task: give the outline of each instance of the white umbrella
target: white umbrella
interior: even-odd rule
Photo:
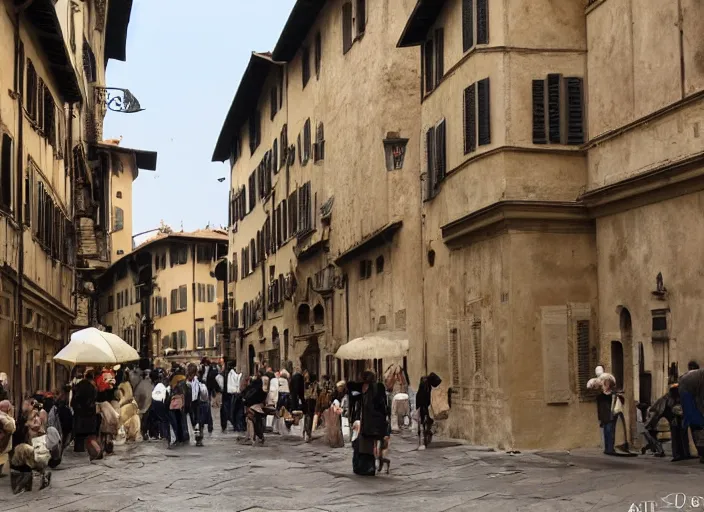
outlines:
[[[71,365],[96,364],[103,364],[110,365],[138,360],[140,357],[137,351],[118,336],[111,333],[104,332],[94,328],[88,328],[76,332],[71,335],[71,341],[53,359],[59,362]]]
[[[409,344],[406,331],[377,331],[352,340],[340,347],[335,355],[337,359],[360,360],[385,359],[403,358],[408,354]]]

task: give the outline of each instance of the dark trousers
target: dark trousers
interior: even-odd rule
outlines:
[[[682,460],[690,458],[689,442],[687,429],[680,426],[671,424],[670,429],[671,433],[672,455],[674,460]]]
[[[170,425],[169,412],[164,402],[153,401],[152,402],[149,412],[150,421],[162,439],[166,439],[170,441]]]
[[[604,453],[611,454],[615,452],[615,442],[616,424],[616,420],[612,420],[603,424],[604,434],[604,445],[605,443]]]
[[[236,432],[246,432],[245,406],[240,393],[233,394],[232,403],[232,420],[233,426]]]
[[[212,409],[211,402],[212,398],[209,398],[208,402],[202,403],[202,413],[204,420],[204,424],[207,424],[208,430],[211,434],[213,431],[213,422]]]
[[[704,426],[694,425],[690,425],[691,432],[692,438],[696,447],[698,454],[698,456],[704,460]],[[685,438],[688,440],[685,431]]]
[[[190,438],[189,436],[186,415],[184,411],[177,409],[169,410],[169,417],[171,426],[175,432],[176,438],[176,442],[188,442]]]
[[[228,421],[232,421],[232,407],[233,395],[228,393],[222,393],[222,401],[220,409],[220,421],[222,430],[225,431],[226,430]]]
[[[258,436],[263,442],[264,438],[264,427],[266,415],[253,411],[253,418],[254,434],[255,440]]]

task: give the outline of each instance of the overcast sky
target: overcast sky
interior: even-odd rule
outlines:
[[[107,113],[103,136],[107,139],[123,136],[122,146],[158,152],[157,172],[142,171],[134,184],[133,209],[133,232],[137,233],[157,227],[162,219],[176,230],[194,230],[210,224],[217,227],[227,223],[228,179],[219,184],[218,178],[228,176],[228,164],[211,163],[211,156],[225,116],[233,98],[252,51],[272,51],[295,0],[135,0],[129,25],[126,62],[110,61],[107,72],[107,86],[129,88],[146,110],[135,114]]]

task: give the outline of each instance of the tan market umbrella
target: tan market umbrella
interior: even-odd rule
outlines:
[[[352,340],[340,347],[335,355],[337,359],[358,360],[389,359],[399,359],[404,357],[408,354],[409,344],[406,331],[377,331]]]
[[[90,364],[111,365],[139,360],[140,356],[136,350],[119,337],[111,333],[104,332],[94,328],[88,328],[76,332],[72,334],[70,343],[63,348],[53,359],[58,362],[71,365],[83,365]]]

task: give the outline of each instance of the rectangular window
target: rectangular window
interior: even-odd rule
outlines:
[[[476,32],[476,44],[488,44],[488,0],[462,0],[462,18],[463,40],[463,51],[466,52],[475,45],[474,36]]]
[[[203,328],[198,328],[197,333],[197,348],[201,348],[199,349],[205,348],[205,337],[206,339],[205,333],[205,329]]]
[[[278,91],[276,86],[272,86],[270,93],[270,107],[271,109],[270,118],[272,121],[275,117],[278,110]]]
[[[578,145],[584,143],[584,120],[583,79],[578,77],[564,77],[559,74],[549,74],[546,79],[532,80],[533,118],[532,128],[533,144],[555,144]]]
[[[366,0],[356,0],[356,13],[357,37],[361,36],[365,32],[366,26]]]
[[[179,343],[179,347],[182,351],[183,350],[187,348],[187,334],[185,330],[182,330],[178,332]]]
[[[435,126],[430,128],[426,133],[427,171],[427,192],[426,199],[430,199],[434,197],[439,190],[439,185],[444,179],[446,172],[446,123],[444,119]]]
[[[345,54],[351,49],[353,41],[352,36],[352,6],[351,2],[346,2],[348,3],[343,4],[342,11],[342,18],[343,50],[343,54]]]
[[[280,157],[280,167],[282,168],[286,165],[287,159],[288,146],[287,131],[287,125],[285,124],[282,129],[280,136],[280,146],[281,150]]]
[[[302,164],[305,165],[307,164],[310,158],[311,148],[311,123],[309,117],[304,124],[303,139],[303,149]]]
[[[2,136],[0,150],[0,208],[8,213],[12,213],[13,181],[13,142],[8,134],[3,133]]]
[[[312,229],[311,202],[311,185],[309,181],[299,189],[298,199],[299,211],[299,234],[304,234]]]
[[[208,346],[210,348],[214,348],[215,346],[215,326],[213,326],[209,329],[209,333]]]
[[[23,220],[25,225],[30,226],[32,225],[32,208],[33,200],[32,202],[33,194],[33,179],[34,171],[31,164],[30,164],[27,169],[25,176],[24,193],[24,218]]]
[[[281,237],[284,242],[289,238],[288,227],[288,213],[287,201],[288,200],[284,199],[281,204],[280,209],[281,209],[280,214],[280,218],[279,223],[281,226]]]
[[[309,47],[305,46],[301,50],[301,56],[302,78],[302,84],[303,88],[305,88],[310,78],[310,51]]]
[[[256,110],[249,119],[249,137],[250,151],[252,155],[256,150],[260,144],[261,140],[261,125],[260,112]]]
[[[255,206],[256,202],[256,181],[257,183],[256,171],[252,172],[249,178],[249,205],[248,212],[252,212]]]
[[[114,209],[113,232],[121,231],[124,227],[124,213],[123,209],[119,207],[115,207]]]
[[[435,51],[435,86],[437,87],[441,81],[444,75],[444,32],[443,28],[436,28],[434,37]]]
[[[476,29],[477,37],[477,44],[488,44],[488,40],[489,36],[488,31],[488,0],[476,0],[477,3],[476,8],[477,30]]]
[[[108,312],[113,312],[114,310],[115,300],[113,295],[109,295],[111,296],[108,296]]]
[[[464,130],[464,153],[468,154],[476,150],[476,146],[487,145],[491,143],[491,129],[490,116],[491,112],[490,103],[490,79],[486,78],[466,88],[464,92],[463,104]]]
[[[30,118],[36,121],[37,119],[37,114],[38,76],[31,60],[27,58],[27,76],[25,96],[25,107]]]
[[[183,311],[187,310],[188,295],[187,286],[182,284],[178,289],[178,310]]]
[[[317,126],[316,133],[316,141],[314,144],[314,163],[324,159],[325,153],[324,127],[321,121]]]
[[[215,294],[216,296],[215,290],[215,286],[211,284],[207,285],[207,302],[211,303],[215,302]]]
[[[474,13],[473,0],[462,0],[462,17],[463,39],[463,51],[466,52],[474,45]]]
[[[315,67],[316,79],[319,79],[320,75],[322,55],[322,50],[321,31],[317,31],[315,38],[315,46],[314,44],[315,52]]]
[[[289,197],[288,203],[289,223],[289,231],[291,237],[297,234],[299,229],[298,222],[298,190],[294,190]]]
[[[433,61],[434,57],[433,50],[434,47],[432,38],[425,42],[423,47],[424,59],[424,68],[425,94],[430,93],[434,88],[435,83],[434,78],[434,66]]]

